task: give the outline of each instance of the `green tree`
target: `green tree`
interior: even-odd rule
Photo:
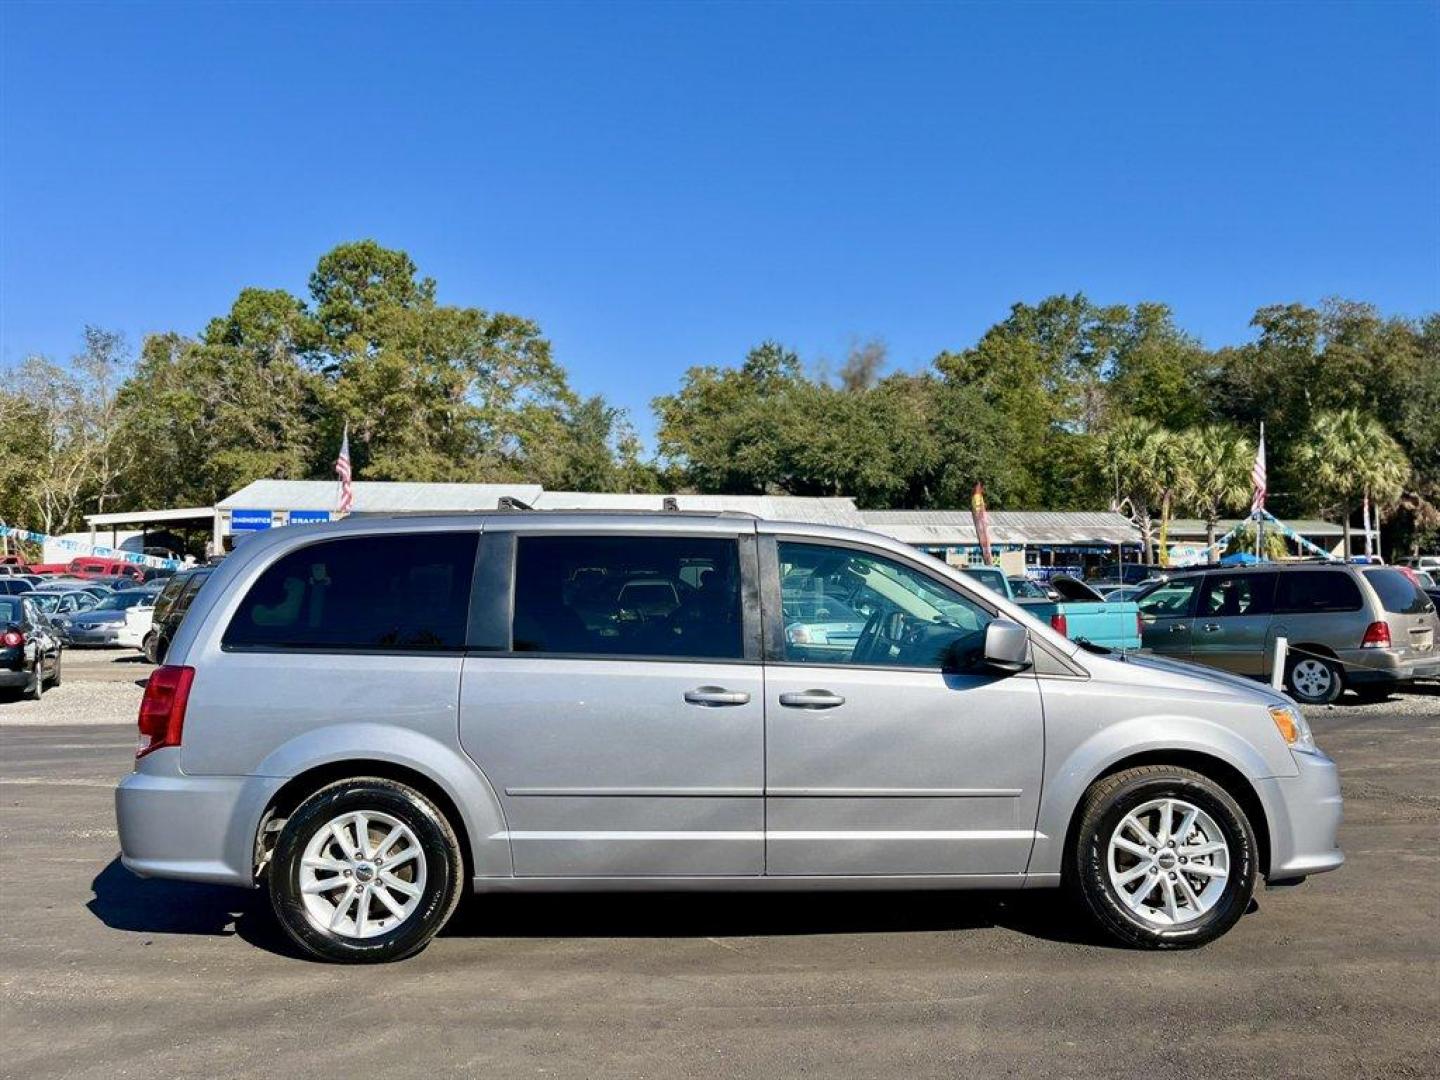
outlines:
[[[1297,467],[1310,478],[1312,490],[1338,508],[1342,518],[1345,553],[1351,552],[1350,519],[1358,502],[1367,496],[1377,508],[1393,506],[1401,496],[1410,472],[1409,463],[1399,445],[1374,418],[1353,408],[1317,414],[1295,458]]]
[[[1183,432],[1177,438],[1178,450],[1186,462],[1185,470],[1186,482],[1180,493],[1182,502],[1205,521],[1207,546],[1213,548],[1216,542],[1217,523],[1224,513],[1244,508],[1252,495],[1251,473],[1255,452],[1254,444],[1233,428],[1209,423]]]
[[[1102,475],[1113,480],[1117,507],[1121,509],[1128,503],[1142,528],[1146,562],[1153,561],[1152,511],[1179,483],[1174,437],[1154,422],[1140,417],[1131,417],[1116,421],[1096,442],[1096,463]]]

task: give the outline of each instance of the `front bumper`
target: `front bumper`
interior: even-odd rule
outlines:
[[[1342,817],[1342,799],[1338,770],[1334,763],[1322,753],[1293,752],[1298,774],[1291,777],[1278,777],[1257,781],[1256,788],[1265,809],[1270,831],[1270,859],[1266,877],[1273,884],[1339,868],[1345,860],[1338,844],[1338,831]]]
[[[260,818],[272,797],[286,781],[280,778],[187,775],[179,769],[180,749],[167,748],[155,751],[137,762],[136,771],[123,779],[116,790],[116,814],[123,865],[138,875],[244,886],[253,885],[254,844]]]
[[[114,626],[69,626],[61,629],[60,636],[63,643],[67,645],[112,645],[117,643],[118,631]]]

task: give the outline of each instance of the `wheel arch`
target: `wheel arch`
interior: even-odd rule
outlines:
[[[1067,825],[1062,853],[1066,861],[1073,848],[1084,807],[1083,793],[1108,777],[1129,769],[1144,766],[1165,765],[1188,769],[1202,775],[1218,784],[1238,803],[1249,819],[1256,838],[1258,862],[1261,872],[1268,876],[1271,856],[1270,823],[1262,801],[1251,780],[1235,765],[1218,756],[1199,750],[1175,748],[1154,748],[1126,756],[1114,761],[1088,780],[1074,806]]]
[[[325,744],[323,750],[303,738],[275,753],[261,770],[264,774],[287,778],[268,801],[257,822],[254,835],[256,868],[263,861],[267,828],[283,818],[313,792],[342,779],[375,776],[411,786],[435,803],[455,830],[466,862],[465,871],[471,881],[478,876],[509,876],[512,871],[509,843],[500,806],[485,776],[458,752],[420,735],[397,745],[393,732],[379,740],[365,730],[371,725],[357,725],[343,736],[335,728],[323,729]]]

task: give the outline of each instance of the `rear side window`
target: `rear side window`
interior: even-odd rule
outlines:
[[[195,596],[208,577],[209,573],[197,573],[188,580],[173,609],[177,613],[183,614],[187,612],[192,603]]]
[[[1394,614],[1422,614],[1431,606],[1427,596],[1400,571],[1388,568],[1377,568],[1362,571],[1365,578],[1378,595],[1385,611]]]
[[[348,537],[311,544],[283,556],[263,572],[246,595],[223,636],[225,646],[351,650],[456,650],[464,648],[478,534],[469,531]]]
[[[1270,573],[1247,573],[1243,574],[1213,574],[1207,576],[1201,593],[1199,617],[1232,617],[1265,615],[1270,613],[1277,575]]]
[[[671,537],[567,537],[533,536],[517,538],[514,611],[512,637],[514,651],[590,655],[648,656],[709,659],[742,659],[743,643],[738,544],[734,539]]]
[[[1296,614],[1354,611],[1362,608],[1362,599],[1358,586],[1350,576],[1342,571],[1321,571],[1280,573],[1276,597],[1276,610],[1281,613]]]

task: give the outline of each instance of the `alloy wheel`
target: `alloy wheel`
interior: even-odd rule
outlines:
[[[1319,700],[1325,698],[1331,692],[1334,675],[1329,665],[1317,659],[1307,658],[1296,663],[1291,673],[1291,683],[1293,688],[1306,698]]]
[[[307,844],[299,866],[299,885],[307,918],[316,929],[350,939],[372,938],[396,929],[416,911],[426,885],[426,859],[416,834],[396,817],[376,811],[343,813],[316,831]]]
[[[1230,848],[1216,820],[1199,807],[1182,799],[1164,798],[1147,801],[1126,814],[1111,834],[1107,862],[1109,880],[1122,905],[1137,918],[1157,927],[1171,927],[1196,920],[1212,909],[1225,891],[1230,865]]]

